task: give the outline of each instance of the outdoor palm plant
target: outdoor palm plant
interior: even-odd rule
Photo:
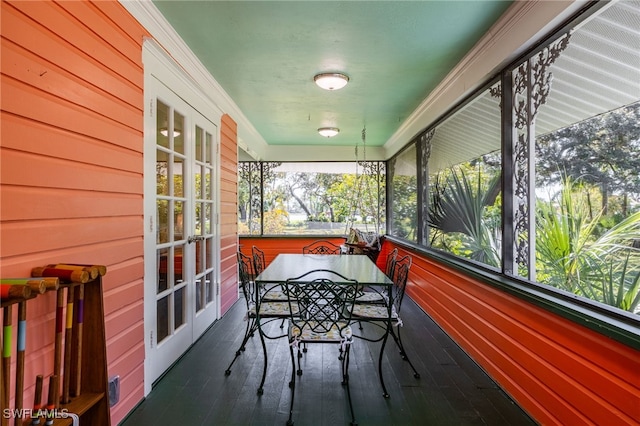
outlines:
[[[437,231],[432,239],[432,243],[455,253],[492,266],[500,267],[500,220],[487,213],[487,207],[495,205],[500,189],[500,175],[484,176],[480,170],[474,183],[463,169],[457,168],[446,174],[438,174],[435,178],[431,193],[431,200],[429,211],[429,226]]]
[[[566,178],[556,199],[552,199],[546,202],[539,201],[537,207],[536,245],[538,281],[576,294],[632,312],[636,310],[640,301],[639,287],[640,263],[640,250],[633,245],[640,238],[640,212],[631,215],[599,236],[598,227],[601,220],[601,214],[591,215],[587,201],[579,192],[579,187]]]
[[[638,258],[635,263],[636,267],[635,271],[630,270],[633,268],[632,251],[629,249],[627,255],[621,265],[621,269],[615,266],[619,265],[618,259],[613,258],[609,263],[609,269],[602,272],[599,282],[601,285],[601,289],[604,303],[631,312],[637,312],[640,301],[640,270],[638,267]]]
[[[575,294],[631,312],[637,312],[640,303],[640,212],[631,215],[608,230],[602,231],[602,213],[593,214],[588,199],[581,191],[581,187],[565,178],[557,196],[547,201],[538,200],[536,206],[536,231],[537,281]],[[500,267],[500,221],[488,211],[496,204],[500,188],[499,175],[483,177],[479,171],[475,181],[462,169],[453,169],[435,177],[431,193],[429,224],[432,229],[432,246],[496,267]]]

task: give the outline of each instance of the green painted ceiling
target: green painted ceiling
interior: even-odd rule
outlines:
[[[365,127],[367,146],[382,146],[406,119],[510,5],[510,1],[200,1],[155,0],[154,4],[242,111],[269,145],[354,145],[361,142],[361,130]],[[313,76],[320,72],[345,72],[352,79],[345,89],[332,92],[323,91],[313,84]],[[339,136],[329,139],[317,135],[317,128],[327,126],[341,128]]]

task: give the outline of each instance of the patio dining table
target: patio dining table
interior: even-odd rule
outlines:
[[[257,287],[282,283],[292,278],[299,277],[311,271],[320,270],[328,270],[336,272],[349,279],[358,281],[359,285],[378,287],[391,297],[392,291],[384,291],[393,285],[393,281],[366,255],[344,255],[290,254],[280,254],[254,279]],[[383,353],[392,323],[391,318],[391,308],[389,308],[389,317],[382,341],[379,358],[378,368],[383,394],[387,395],[382,373],[382,363]],[[266,346],[260,325],[260,320],[258,317],[258,326],[263,348],[264,362],[263,375],[258,394],[260,394],[266,377],[267,361],[267,355]],[[338,283],[335,275],[328,275],[318,272],[304,277],[310,281],[319,278],[327,278]],[[392,306],[392,300],[388,300],[388,306]]]
[[[264,284],[283,283],[288,279],[300,276],[312,270],[324,269],[336,272],[350,279],[356,279],[360,285],[383,286],[389,286],[394,283],[388,278],[367,255],[327,255],[305,254],[279,254],[268,266],[264,271],[255,278],[256,284]],[[311,279],[322,278],[321,274],[311,276]]]

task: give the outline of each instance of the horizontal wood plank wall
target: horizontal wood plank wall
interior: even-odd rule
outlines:
[[[415,301],[525,410],[541,424],[617,424],[637,424],[640,417],[640,353],[636,350],[570,321],[473,279],[436,261],[398,247],[400,255],[411,254],[414,260],[408,280],[407,294]],[[394,245],[388,241],[383,244],[383,250],[389,251]]]
[[[220,159],[220,204],[221,260],[220,283],[221,313],[225,313],[238,298],[238,283],[236,257],[238,243],[237,220],[237,184],[238,180],[237,167],[238,160],[237,153],[237,125],[229,115],[223,115],[221,124]]]
[[[332,236],[324,237],[280,237],[273,238],[269,237],[264,238],[260,237],[254,237],[242,236],[240,239],[240,250],[245,254],[251,256],[252,248],[254,245],[260,249],[265,253],[265,260],[267,265],[271,263],[276,256],[281,253],[302,253],[302,248],[318,240],[326,240],[332,242],[337,245],[341,245],[345,242],[345,238]]]
[[[32,267],[58,262],[104,264],[109,269],[103,283],[107,342],[108,374],[121,376],[121,400],[112,410],[112,422],[117,422],[143,398],[143,145],[143,71],[141,57],[144,30],[118,2],[16,2],[3,0],[1,4],[1,156],[0,247],[1,273],[3,277],[28,276]],[[50,293],[30,303],[28,315],[25,403],[32,400],[36,374],[50,375],[53,369],[53,355],[55,295]]]

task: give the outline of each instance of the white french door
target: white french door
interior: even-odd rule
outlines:
[[[144,84],[148,110],[145,116],[145,132],[152,133],[145,135],[145,260],[145,318],[147,365],[146,387],[165,372],[217,318],[218,305],[217,292],[219,277],[219,260],[217,221],[217,127],[154,76]]]

